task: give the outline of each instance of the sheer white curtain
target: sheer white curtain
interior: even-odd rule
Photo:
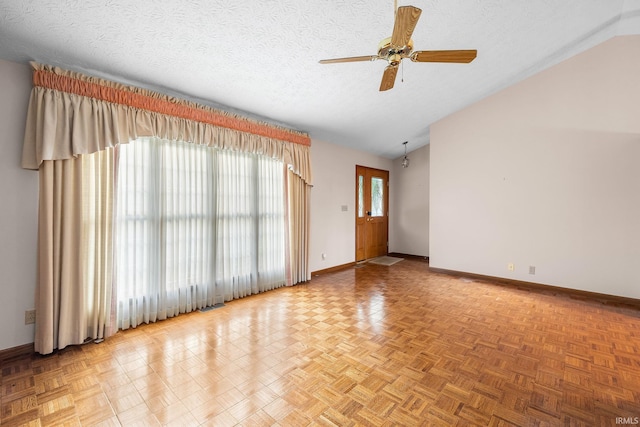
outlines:
[[[285,280],[285,238],[284,171],[282,162],[252,154],[221,150],[215,152],[216,166],[216,226],[215,230],[216,252],[216,281],[225,301],[272,289],[283,284]]]
[[[285,231],[283,162],[253,154],[220,150],[194,144],[145,137],[120,147],[118,166],[116,233],[116,278],[118,298],[118,327],[123,329],[173,316],[207,306],[282,286],[285,281]]]

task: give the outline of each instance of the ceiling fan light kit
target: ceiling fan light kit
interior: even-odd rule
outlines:
[[[448,50],[426,51],[413,51],[413,41],[411,37],[421,14],[421,9],[413,6],[401,6],[396,9],[396,16],[392,36],[384,39],[379,43],[377,55],[350,57],[320,60],[321,64],[368,61],[383,60],[387,61],[389,65],[385,68],[379,91],[385,91],[391,89],[394,85],[398,67],[402,59],[407,58],[414,62],[470,63],[477,55],[477,50]]]

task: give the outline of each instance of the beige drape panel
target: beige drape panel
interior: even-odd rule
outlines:
[[[39,169],[40,182],[38,238],[38,278],[36,298],[36,324],[35,351],[46,354],[69,345],[82,343],[87,339],[101,339],[113,333],[110,326],[115,321],[111,308],[112,288],[111,277],[113,257],[111,239],[112,232],[111,203],[113,199],[113,150],[85,158],[53,161],[44,161]],[[83,204],[87,192],[96,192],[95,204]],[[102,174],[95,177],[92,162],[100,162]]]
[[[297,175],[289,170],[287,179],[288,189],[289,242],[290,260],[288,280],[290,284],[294,284],[310,280],[311,278],[311,273],[309,269],[309,222],[310,218],[309,211],[310,190],[311,186],[306,183]]]
[[[115,149],[108,149],[89,155],[83,155],[80,159],[83,173],[82,180],[83,195],[91,197],[83,197],[83,223],[82,234],[84,279],[86,286],[85,308],[87,313],[87,338],[96,339],[104,339],[117,331],[116,323],[115,300],[116,295],[113,284],[114,247],[115,179],[117,153]]]
[[[115,154],[113,148],[141,137],[155,137],[259,154],[281,160],[290,167],[290,247],[289,266],[292,284],[309,279],[308,262],[308,219],[309,187],[311,183],[310,137],[305,133],[261,122],[143,89],[124,85],[54,67],[32,63],[34,87],[31,94],[26,126],[22,160],[22,167],[40,171],[40,189],[36,340],[36,351],[45,354],[72,344],[81,343],[88,338],[99,339],[114,333],[113,246],[113,207]],[[82,206],[83,191],[99,195],[95,205]],[[88,174],[88,170],[99,170],[98,176]],[[91,153],[101,153],[97,156],[83,156]]]

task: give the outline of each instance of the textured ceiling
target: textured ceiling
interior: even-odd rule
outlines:
[[[438,64],[403,62],[394,88],[387,92],[378,92],[385,61],[319,65],[318,59],[376,54],[378,41],[392,34],[393,0],[255,0],[0,0],[0,58],[20,63],[33,60],[91,74],[245,112],[309,132],[313,138],[348,146],[394,159],[403,153],[402,141],[409,140],[409,151],[428,143],[429,124],[500,89],[616,35],[640,33],[640,0],[424,0],[398,1],[399,5],[411,4],[424,10],[413,35],[415,50],[452,49],[478,49],[478,58],[470,64]]]

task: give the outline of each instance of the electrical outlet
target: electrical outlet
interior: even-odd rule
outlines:
[[[514,271],[515,269],[515,267],[513,263],[509,263],[507,267],[508,270],[510,271]]]
[[[536,267],[534,266],[529,266],[529,274],[534,275],[535,275],[535,273]]]
[[[36,320],[36,310],[29,310],[25,311],[25,324],[34,324]]]

